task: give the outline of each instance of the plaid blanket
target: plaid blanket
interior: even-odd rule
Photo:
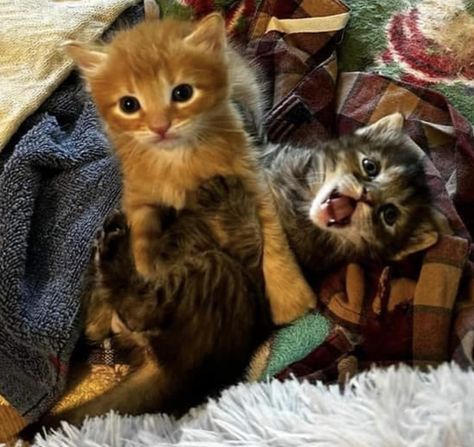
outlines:
[[[291,374],[308,379],[334,381],[374,363],[387,364],[401,361],[423,367],[451,359],[464,366],[474,366],[474,317],[473,270],[470,235],[474,229],[474,189],[471,182],[474,171],[474,139],[472,125],[439,93],[370,73],[336,73],[336,47],[341,37],[341,32],[287,34],[278,32],[262,33],[270,17],[291,18],[311,17],[315,14],[340,14],[348,10],[342,3],[335,1],[318,2],[317,12],[312,1],[282,2],[268,0],[263,3],[255,21],[248,50],[262,65],[272,83],[273,106],[267,117],[267,129],[271,140],[311,144],[334,135],[345,134],[395,111],[401,111],[406,118],[405,131],[425,154],[425,164],[436,207],[445,216],[454,234],[442,236],[437,244],[425,253],[418,253],[401,262],[384,265],[364,265],[350,264],[319,280],[318,291],[322,311],[334,325],[323,343],[302,359],[284,368],[277,376],[283,379]]]

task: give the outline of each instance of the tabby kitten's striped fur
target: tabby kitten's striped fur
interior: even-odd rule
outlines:
[[[92,267],[91,290],[84,303],[86,336],[92,341],[100,342],[113,333],[120,347],[130,350],[133,370],[119,385],[90,402],[62,413],[47,422],[51,425],[62,419],[79,425],[86,415],[99,415],[113,409],[123,414],[141,414],[147,412],[164,412],[179,415],[242,378],[253,352],[269,335],[272,328],[271,315],[262,280],[262,247],[261,232],[254,198],[246,192],[241,180],[235,177],[216,177],[202,184],[197,193],[197,205],[180,210],[165,208],[155,210],[161,233],[154,243],[156,261],[160,267],[154,279],[150,280],[137,273],[132,259],[129,230],[124,214],[116,212],[107,220],[99,237]]]
[[[433,207],[421,157],[399,130],[403,124],[403,116],[397,113],[386,117],[372,125],[360,129],[353,134],[319,144],[314,147],[298,147],[279,145],[267,145],[262,160],[267,170],[280,217],[292,247],[309,280],[317,279],[325,272],[341,263],[369,260],[396,260],[434,244],[437,240],[441,222],[437,217]]]

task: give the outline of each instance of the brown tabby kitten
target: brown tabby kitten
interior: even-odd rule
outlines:
[[[263,227],[264,247],[263,266],[267,293],[271,302],[274,321],[280,323],[289,322],[315,305],[315,297],[304,279],[291,251],[279,221],[267,186],[262,178],[250,140],[244,129],[242,120],[231,99],[243,100],[258,91],[256,77],[250,87],[245,81],[252,71],[247,67],[239,71],[236,64],[244,59],[235,58],[226,41],[224,19],[214,12],[198,22],[188,22],[169,19],[159,21],[155,18],[150,18],[132,28],[118,33],[110,44],[94,48],[75,43],[68,44],[68,51],[82,70],[120,162],[123,175],[123,208],[130,226],[132,253],[138,272],[152,278],[157,268],[150,242],[158,238],[160,230],[156,220],[156,206],[170,206],[179,210],[193,203],[197,189],[204,181],[217,175],[236,176],[242,179],[247,190],[257,197],[258,214]]]
[[[440,224],[433,208],[420,154],[408,142],[400,131],[403,124],[403,116],[397,113],[382,119],[373,125],[360,129],[353,134],[309,148],[268,146],[263,157],[271,181],[272,189],[281,219],[292,247],[309,280],[317,279],[321,274],[340,263],[373,259],[386,261],[400,259],[411,253],[428,247],[437,241]]]
[[[124,214],[116,212],[107,220],[99,237],[93,264],[91,293],[84,303],[86,318],[86,335],[90,340],[100,342],[113,332],[120,345],[131,351],[134,366],[123,382],[99,397],[83,405],[62,413],[46,422],[55,425],[60,419],[76,424],[81,423],[85,416],[100,415],[112,409],[123,414],[139,414],[147,412],[164,412],[179,415],[240,379],[254,351],[269,335],[272,328],[271,315],[262,280],[262,243],[255,202],[238,177],[217,177],[205,182],[198,190],[196,207],[177,210],[170,208],[155,209],[156,219],[161,225],[160,234],[154,245],[159,272],[152,281],[136,272],[132,258],[128,228]]]

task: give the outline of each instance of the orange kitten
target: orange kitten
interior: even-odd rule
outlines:
[[[148,278],[154,274],[152,242],[157,239],[160,229],[155,217],[155,206],[159,204],[181,209],[186,206],[192,206],[194,193],[203,181],[217,175],[237,175],[257,198],[264,239],[264,253],[263,264],[267,290],[275,323],[287,323],[315,305],[314,295],[302,276],[282,230],[266,185],[262,180],[249,139],[243,128],[242,121],[231,100],[232,96],[241,98],[258,96],[258,88],[255,81],[247,85],[242,81],[251,71],[226,42],[224,19],[214,12],[198,22],[187,22],[168,19],[160,21],[150,18],[130,29],[119,32],[110,44],[92,48],[72,42],[66,48],[82,70],[121,165],[123,176],[123,208],[130,222],[132,250],[137,270]]]

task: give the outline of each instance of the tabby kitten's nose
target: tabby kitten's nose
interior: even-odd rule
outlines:
[[[149,126],[150,130],[164,138],[167,132],[171,126],[171,122],[166,120],[159,120],[161,121],[156,121],[152,122]]]
[[[369,205],[373,206],[374,204],[374,198],[372,194],[365,188],[367,187],[363,187],[363,188],[359,201],[366,203]]]

